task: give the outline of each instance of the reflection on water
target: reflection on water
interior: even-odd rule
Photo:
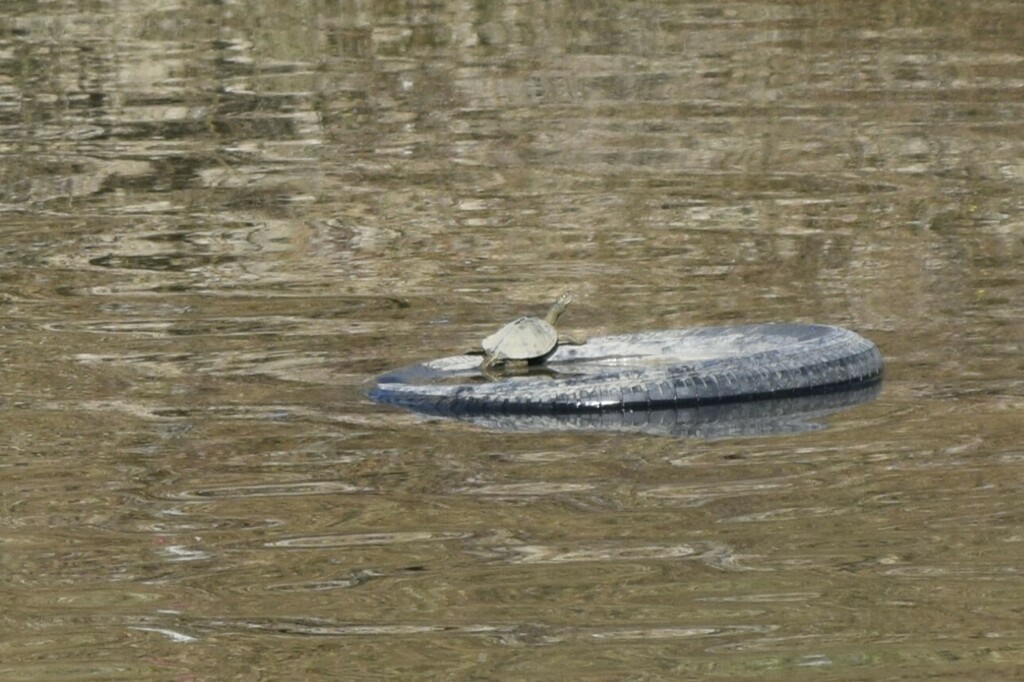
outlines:
[[[0,678],[191,679],[293,675],[299,659],[305,676],[533,678],[547,676],[747,677],[793,679],[803,667],[849,677],[928,676],[1006,678],[1022,663],[1019,627],[1022,358],[1024,19],[1018,3],[606,3],[481,2],[469,4],[118,0],[106,3],[3,3],[0,12],[0,587],[8,608],[0,627]],[[828,419],[831,428],[766,438],[673,441],[633,432],[500,433],[388,411],[364,400],[364,382],[385,369],[460,351],[515,314],[572,286],[571,327],[584,335],[788,319],[848,326],[877,341],[888,363],[880,398]]]

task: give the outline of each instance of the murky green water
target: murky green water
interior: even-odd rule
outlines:
[[[469,3],[16,1],[0,5],[0,599],[0,679],[687,679],[1015,679],[1024,669],[1024,428],[1024,40],[1024,9],[1018,2]],[[568,286],[578,298],[563,324],[588,335],[696,325],[799,320],[845,325],[876,341],[887,359],[887,378],[878,400],[827,417],[828,428],[801,434],[708,440],[619,433],[506,433],[379,408],[362,397],[369,377],[386,369],[454,352]]]

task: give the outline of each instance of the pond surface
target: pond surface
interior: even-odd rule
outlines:
[[[1024,44],[1020,2],[535,2],[419,3],[128,0],[8,1],[0,9],[0,591],[0,675],[4,680],[379,679],[1012,679],[1024,669]],[[510,432],[374,406],[364,394],[375,373],[462,350],[516,315],[539,312],[563,288],[576,296],[561,325],[586,336],[704,325],[791,321],[844,325],[875,341],[887,360],[886,380],[875,400],[826,415],[817,429],[797,433],[707,438],[612,432]]]

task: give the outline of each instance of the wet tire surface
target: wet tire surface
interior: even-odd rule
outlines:
[[[369,395],[372,400],[436,414],[557,414],[684,407],[821,393],[872,384],[882,377],[883,361],[877,346],[860,335],[840,327],[812,324],[758,324],[656,331],[594,338],[582,346],[560,346],[544,365],[527,374],[487,378],[479,373],[480,356],[458,355],[413,365],[377,376]]]

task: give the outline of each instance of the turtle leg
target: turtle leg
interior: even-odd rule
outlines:
[[[497,355],[485,354],[484,359],[480,366],[481,372],[498,373],[528,368],[528,361],[520,359],[511,359]]]
[[[583,345],[587,343],[587,337],[580,337],[569,335],[564,335],[560,334],[558,337],[558,341],[559,345]]]
[[[480,372],[487,378],[493,380],[499,380],[503,377],[512,374],[524,372],[528,369],[529,364],[527,360],[505,358],[492,355],[485,355],[485,359],[480,366]]]
[[[492,356],[489,360],[485,360],[480,367],[482,373],[490,375],[497,375],[514,374],[528,369],[529,365],[529,361],[524,359],[497,358]]]

